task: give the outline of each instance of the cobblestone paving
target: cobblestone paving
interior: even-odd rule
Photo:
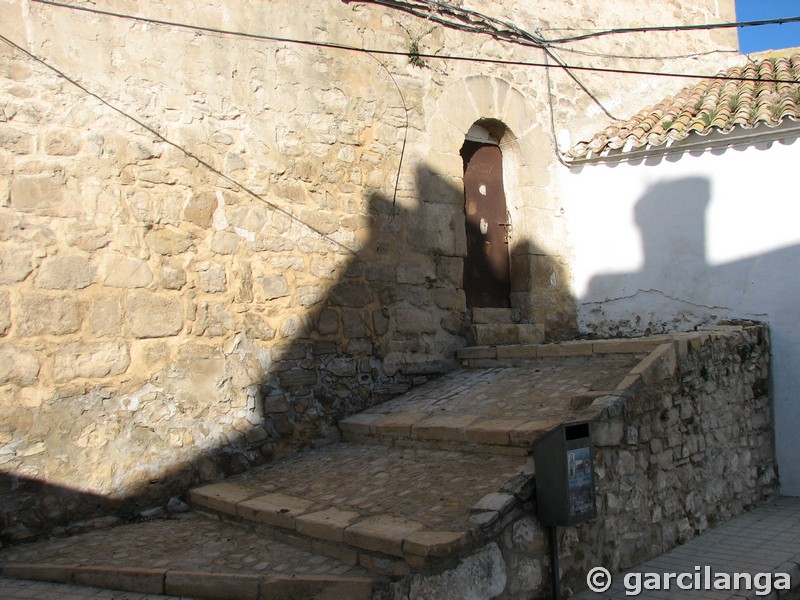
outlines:
[[[85,586],[30,581],[4,578],[0,577],[0,599],[5,600],[140,600],[195,600],[186,596],[168,596],[109,590]]]
[[[526,457],[497,454],[465,454],[453,451],[352,444],[335,444],[288,457],[230,480],[254,489],[253,496],[279,492],[314,502],[314,509],[331,507],[357,512],[360,516],[391,515],[415,521],[430,530],[464,531],[471,528],[472,507],[488,494],[502,490],[504,485],[528,467]],[[71,564],[268,575],[324,575],[365,576],[366,570],[277,541],[268,541],[248,527],[192,513],[167,520],[156,520],[0,550],[0,562]],[[446,408],[461,412],[482,408],[486,418],[531,418],[532,400],[552,400],[597,389],[612,389],[636,362],[572,360],[567,368],[562,359],[556,361],[538,360],[532,368],[505,368],[458,372],[412,392],[392,411],[417,410],[433,412]],[[87,598],[122,600],[155,600],[155,596],[42,583],[36,584],[3,579],[0,597]]]
[[[286,543],[270,540],[246,527],[189,512],[172,519],[150,521],[94,531],[75,536],[10,547],[0,551],[0,562],[68,564],[154,568],[195,571],[291,575],[365,575],[366,571],[333,558],[317,555]]]
[[[334,506],[340,509],[355,511],[361,515],[388,514],[414,520],[430,529],[467,530],[471,507],[487,494],[499,491],[506,482],[525,469],[525,457],[494,455],[471,455],[455,452],[414,448],[402,448],[373,445],[335,444],[300,454],[228,479],[232,483],[239,483],[262,493],[279,492],[312,501],[323,507]]]
[[[367,410],[366,413],[389,414],[399,412],[421,412],[425,413],[471,415],[494,419],[554,419],[571,415],[570,399],[590,392],[614,390],[617,385],[640,361],[641,357],[615,359],[578,357],[553,359],[540,359],[530,362],[530,366],[484,369],[469,371],[459,370],[413,390],[396,399]]]

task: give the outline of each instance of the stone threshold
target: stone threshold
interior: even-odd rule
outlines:
[[[185,596],[205,600],[276,600],[290,598],[294,600],[313,600],[323,598],[346,598],[354,600],[372,600],[374,583],[371,578],[310,575],[281,576],[246,573],[233,573],[134,567],[67,564],[29,563],[6,563],[0,571],[4,577],[81,585],[146,594],[159,594],[175,596]]]

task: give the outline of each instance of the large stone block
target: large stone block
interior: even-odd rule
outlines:
[[[80,151],[80,138],[71,132],[66,130],[61,131],[52,131],[46,134],[44,138],[44,149],[47,154],[55,156],[74,156]]]
[[[146,237],[146,242],[151,249],[162,256],[170,256],[184,252],[193,246],[194,242],[192,236],[185,232],[172,229],[162,228],[149,231]]]
[[[373,300],[373,292],[371,288],[365,285],[356,283],[346,283],[335,286],[331,291],[330,296],[331,303],[338,306],[342,306],[358,308],[364,307]]]
[[[125,372],[130,364],[130,357],[128,344],[122,341],[106,341],[108,342],[85,343],[70,343],[60,348],[54,356],[54,381],[59,382],[64,382],[79,378],[98,378],[116,375]]]
[[[452,204],[424,204],[418,213],[409,218],[409,226],[408,243],[410,247],[426,252],[451,256],[462,256],[466,254],[466,233],[464,218],[463,206]]]
[[[87,313],[86,321],[90,332],[94,334],[103,335],[114,335],[120,332],[122,323],[123,309],[121,299],[116,296],[104,296],[97,299],[91,304]]]
[[[227,231],[216,231],[212,237],[211,248],[214,253],[228,255],[232,255],[236,253],[241,239],[238,234]]]
[[[336,311],[329,309],[325,309],[320,313],[317,326],[317,332],[322,335],[331,335],[339,332],[339,316]]]
[[[111,287],[124,288],[138,288],[147,286],[153,281],[153,274],[146,262],[134,256],[128,256],[115,252],[107,254],[103,257],[103,270],[105,274],[103,284]]]
[[[13,153],[21,155],[30,154],[34,149],[34,140],[32,136],[24,132],[10,127],[4,126],[0,131],[0,147]]]
[[[132,335],[138,338],[144,338],[163,337],[175,335],[181,331],[184,321],[184,311],[180,299],[172,296],[141,292],[130,292],[127,299],[128,309],[127,325]]]
[[[297,289],[297,297],[301,305],[305,308],[309,308],[321,302],[325,298],[326,288],[314,285],[312,286],[299,286]]]
[[[200,287],[204,292],[211,293],[218,293],[226,291],[227,287],[227,278],[225,266],[218,263],[204,263],[199,266],[198,272]]]
[[[27,350],[3,343],[0,347],[0,385],[8,383],[14,383],[20,385],[30,385],[34,383],[38,376],[40,368],[40,363],[35,354]]]
[[[21,247],[8,246],[0,247],[0,285],[14,283],[22,281],[30,274],[33,269],[31,252]]]
[[[435,598],[439,600],[462,600],[466,598],[492,598],[502,593],[507,584],[506,567],[501,550],[495,543],[491,543],[470,556],[462,560],[452,569],[433,576],[413,575],[410,586],[409,598]]]
[[[671,377],[675,374],[677,365],[675,345],[670,343],[660,346],[649,354],[644,360],[631,371],[632,374],[641,375],[642,379],[646,385],[652,385]]]
[[[195,333],[202,335],[213,337],[221,336],[233,331],[235,324],[234,316],[229,312],[224,304],[208,302],[203,302],[198,304]]]
[[[271,300],[288,296],[289,294],[289,287],[285,277],[282,275],[275,275],[261,278],[260,281],[266,300]]]
[[[80,327],[81,321],[76,300],[70,297],[62,296],[51,296],[43,293],[30,292],[21,294],[15,308],[16,316],[16,331],[19,336],[60,335],[76,332]]]
[[[432,261],[426,257],[417,255],[410,263],[395,264],[394,268],[397,278],[397,283],[402,284],[419,284],[424,285],[430,280],[435,280],[435,267]]]
[[[57,178],[51,175],[32,175],[30,176],[18,176],[13,179],[10,189],[10,204],[12,208],[24,212],[30,212],[50,216],[59,216],[63,217],[74,216],[77,212],[75,202],[65,197],[63,184],[59,182]]]
[[[160,283],[162,287],[166,289],[179,290],[185,286],[187,282],[187,277],[185,272],[178,264],[163,264],[160,273]]]
[[[97,278],[97,268],[88,257],[80,256],[57,256],[46,259],[41,265],[36,280],[37,287],[48,289],[82,289],[94,283]]]
[[[185,207],[183,215],[185,220],[198,226],[204,228],[210,227],[213,219],[213,215],[218,203],[216,196],[213,192],[203,192],[190,198]]]
[[[432,314],[428,311],[416,309],[398,309],[397,314],[397,331],[406,334],[411,334],[436,333],[437,329],[437,324]]]
[[[463,290],[447,287],[449,288],[436,288],[433,292],[433,298],[435,303],[439,308],[451,310],[466,311],[466,301],[465,294]]]
[[[463,285],[463,268],[464,260],[462,257],[442,256],[435,257],[436,267],[436,275],[439,282],[447,285],[451,285],[456,288],[461,288]]]
[[[245,313],[243,320],[243,330],[246,336],[250,338],[264,340],[270,340],[274,338],[276,332],[258,315],[251,313]]]
[[[361,311],[344,309],[342,312],[342,320],[345,337],[349,339],[363,337],[367,335],[367,330],[365,322],[365,315],[363,315]]]

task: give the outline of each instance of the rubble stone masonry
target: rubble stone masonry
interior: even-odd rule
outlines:
[[[555,179],[548,90],[542,68],[425,59],[422,67],[404,55],[415,43],[422,52],[541,62],[541,52],[441,27],[366,3],[337,1],[74,2],[82,11],[25,0],[0,1],[0,342],[0,533],[14,540],[106,510],[133,510],[166,500],[196,482],[243,470],[292,444],[337,438],[336,420],[452,368],[469,318],[461,283],[465,242],[460,148],[471,125],[480,120],[496,129],[504,154],[512,242],[513,300],[526,321],[543,323],[556,340],[574,331],[575,311],[569,288],[569,261]],[[576,134],[596,129],[604,114],[564,73],[553,72],[554,115]],[[492,3],[482,9],[530,28],[576,26],[573,3],[548,2],[537,15],[527,3]],[[731,20],[732,2],[661,1],[649,3],[653,24]],[[634,95],[600,75],[587,73],[583,78],[617,112],[683,82],[641,80]],[[398,57],[232,35],[101,14],[98,10],[229,31],[397,50]],[[676,54],[735,46],[735,31],[674,34],[658,43],[659,51]],[[624,25],[640,1],[620,0],[578,16],[586,27]],[[626,40],[631,55],[652,47],[653,37]],[[696,68],[691,59],[675,59],[669,68]],[[581,47],[612,49],[607,39]]]
[[[628,570],[673,548],[727,520],[777,496],[778,484],[769,383],[769,342],[767,326],[754,324],[664,336],[663,343],[635,368],[618,394],[597,398],[594,402],[605,409],[591,424],[594,453],[597,517],[577,525],[557,528],[562,591],[567,597],[586,588],[586,574],[599,565],[614,573]],[[407,583],[411,597],[433,597],[444,600],[464,598],[464,585],[479,586],[486,596],[507,599],[552,598],[548,530],[537,520],[535,497],[497,523],[495,538],[451,570],[431,576],[413,575]],[[613,343],[624,353],[636,347],[627,340],[609,341],[604,352],[610,352]]]

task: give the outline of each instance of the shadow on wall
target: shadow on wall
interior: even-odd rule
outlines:
[[[417,183],[420,194],[427,201],[416,216],[437,232],[436,237],[448,244],[456,233],[455,246],[460,257],[464,257],[463,270],[471,269],[475,274],[470,282],[463,280],[467,275],[460,276],[458,287],[463,290],[471,283],[473,293],[467,292],[467,307],[513,307],[523,323],[544,324],[548,341],[572,339],[577,333],[577,314],[568,261],[564,256],[549,253],[533,239],[520,234],[522,227],[514,222],[514,217],[503,208],[501,216],[495,215],[502,223],[482,223],[478,217],[485,213],[480,209],[477,215],[466,215],[463,178],[459,177],[457,182],[433,173],[422,165],[417,171]],[[492,245],[502,247],[508,254],[508,261],[501,260],[492,250]],[[463,168],[466,172],[469,154],[462,149]],[[515,204],[533,204],[536,198],[525,198]],[[495,226],[499,235],[493,235],[488,229]],[[440,207],[452,205],[444,215]],[[504,129],[504,125],[497,121],[494,127]],[[547,230],[547,224],[532,228]],[[434,239],[429,242],[434,248],[438,241]],[[507,188],[516,188],[506,182]]]
[[[800,375],[796,368],[800,356],[796,333],[800,324],[797,308],[798,285],[793,276],[800,261],[800,244],[717,265],[707,263],[707,210],[711,200],[711,182],[705,178],[687,177],[652,185],[637,202],[635,208],[636,223],[640,230],[644,259],[643,267],[635,272],[596,276],[591,280],[586,296],[579,301],[585,326],[600,337],[645,335],[694,328],[722,320],[751,319],[769,322],[776,450],[783,494],[796,494],[800,488],[800,472],[794,465],[800,448],[796,434],[800,411],[795,400],[800,392]],[[769,240],[770,232],[762,227],[747,225],[740,228],[755,240]],[[735,232],[727,232],[726,240],[736,243]],[[724,227],[720,224],[713,224],[718,232]],[[748,219],[744,213],[739,220]]]
[[[285,344],[267,346],[266,324],[255,305],[243,317],[240,331],[225,352],[255,355],[269,347],[270,366],[249,388],[255,388],[255,414],[248,428],[228,426],[216,447],[192,450],[190,455],[162,457],[169,449],[164,439],[150,430],[146,439],[119,439],[130,456],[140,456],[133,485],[119,465],[104,465],[123,482],[113,494],[87,492],[61,483],[57,484],[6,471],[0,478],[0,529],[4,540],[21,541],[49,531],[74,532],[91,525],[97,515],[115,515],[123,520],[136,517],[141,510],[165,503],[170,497],[182,495],[193,485],[238,473],[303,446],[339,440],[338,420],[402,393],[428,379],[456,368],[455,350],[464,344],[467,325],[462,273],[465,243],[463,193],[457,183],[435,174],[421,164],[417,171],[417,195],[424,200],[416,209],[401,208],[380,194],[373,195],[367,205],[366,227],[358,233],[359,250],[348,257],[344,265],[328,265],[338,276],[326,292],[300,287],[288,290],[307,309],[301,317],[288,321]],[[543,255],[534,244],[522,241],[512,250],[512,269],[522,280],[550,287],[554,277],[562,278],[560,266]],[[109,392],[99,385],[76,401],[58,399],[77,409],[107,405]],[[536,310],[551,310],[553,300],[545,293],[540,302],[518,282],[513,291]],[[332,252],[342,251],[339,243],[319,233],[317,242]],[[88,446],[83,470],[91,469],[97,458],[88,455],[102,451]],[[163,382],[155,374],[150,381],[156,390]],[[162,389],[159,401],[167,402],[168,393]],[[100,412],[97,425],[103,427],[102,417],[109,414]],[[574,304],[557,310],[569,313]],[[150,452],[161,443],[161,454]]]
[[[600,336],[653,334],[678,330],[687,330],[725,318],[764,318],[779,297],[786,293],[786,272],[800,257],[800,245],[716,266],[709,265],[706,258],[707,210],[711,200],[711,181],[700,177],[688,177],[652,185],[636,203],[635,218],[640,232],[644,263],[639,271],[595,276],[591,280],[585,297],[579,301],[588,317],[588,327]]]
[[[269,367],[258,379],[247,382],[255,397],[254,417],[246,430],[240,425],[226,427],[216,448],[197,449],[193,456],[163,460],[169,446],[151,429],[146,440],[127,436],[128,454],[141,457],[134,473],[119,473],[120,465],[107,465],[123,482],[121,493],[109,497],[6,472],[0,479],[0,529],[5,539],[22,540],[73,521],[115,511],[124,519],[183,492],[194,484],[231,475],[303,445],[337,440],[337,420],[402,392],[432,376],[454,368],[454,349],[463,343],[459,336],[463,323],[463,306],[451,311],[438,309],[431,299],[437,289],[457,295],[454,262],[441,259],[453,274],[439,282],[437,276],[417,261],[407,242],[410,212],[400,210],[392,218],[393,204],[378,194],[369,201],[359,252],[327,267],[340,276],[321,297],[314,287],[288,289],[283,274],[262,282],[277,296],[294,295],[299,305],[309,307],[301,317],[282,319],[283,342],[269,344],[274,335],[261,312],[255,303],[243,318],[232,347],[218,353],[268,356]],[[180,384],[167,381],[177,372],[180,376],[208,377],[198,371],[207,357],[197,355],[195,364],[177,365],[166,378],[153,373],[147,385],[153,384],[159,403],[166,405]],[[58,401],[79,410],[97,411],[97,419],[117,417],[100,409],[110,394],[100,385],[78,398],[61,397]],[[316,250],[342,256],[342,246],[327,236],[315,235]],[[97,464],[99,448],[86,447],[85,472]],[[196,398],[198,406],[213,399]],[[190,348],[194,340],[188,335],[184,341]],[[202,427],[202,416],[197,417],[195,427]],[[35,415],[30,415],[30,426],[35,427]],[[151,452],[160,443],[162,451]]]

